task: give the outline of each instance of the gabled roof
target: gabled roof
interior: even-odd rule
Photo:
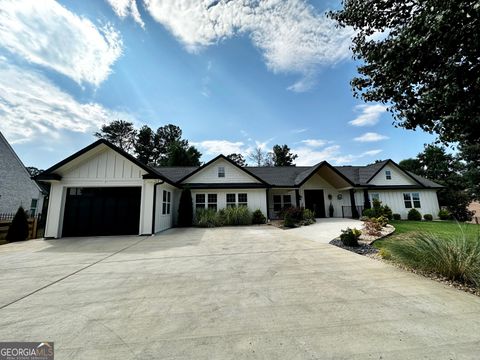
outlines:
[[[9,151],[12,156],[18,163],[25,173],[26,177],[30,178],[33,183],[38,189],[41,193],[46,194],[48,193],[48,191],[38,184],[32,177],[30,173],[16,153],[10,144],[0,131],[0,141],[1,141],[5,144],[7,151]]]
[[[75,153],[44,171],[35,177],[33,178],[40,181],[57,180],[61,180],[61,176],[55,172],[55,171],[77,158],[85,154],[99,146],[104,145],[115,151],[132,162],[139,167],[147,172],[147,176],[143,177],[158,179],[162,180],[174,186],[176,186],[175,182],[173,182],[169,179],[159,173],[149,166],[144,164],[138,160],[130,154],[118,147],[114,145],[110,142],[104,139],[100,139]]]
[[[190,177],[202,170],[206,168],[215,162],[220,159],[222,159],[228,162],[235,167],[246,173],[248,175],[254,178],[264,185],[268,185],[268,183],[248,170],[248,168],[239,166],[238,164],[233,161],[222,154],[221,154],[216,157],[199,167],[194,170],[176,182],[181,183]]]
[[[226,185],[218,184],[189,184],[201,188],[207,188],[213,186],[217,188],[224,186],[229,187],[277,187],[298,188],[322,168],[328,168],[352,186],[380,188],[414,188],[416,185],[399,185],[379,186],[368,184],[387,164],[391,163],[415,181],[419,188],[442,188],[443,186],[405,170],[391,160],[387,160],[365,166],[333,166],[324,161],[313,166],[256,167],[242,167],[223,155],[219,155],[202,166],[184,167],[153,167],[143,164],[134,157],[106,140],[100,139],[56,164],[35,177],[36,180],[46,181],[51,180],[61,180],[61,176],[54,172],[63,166],[100,145],[104,145],[117,152],[141,168],[147,173],[143,177],[147,179],[160,179],[176,187],[182,187],[181,183],[190,177],[209,166],[221,158],[261,183],[238,183]]]

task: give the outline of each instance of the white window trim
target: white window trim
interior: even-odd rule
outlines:
[[[385,176],[386,180],[392,180],[392,174],[391,170],[385,170]]]
[[[167,190],[163,190],[162,195],[162,215],[169,216],[167,215],[171,215],[171,192]]]
[[[403,198],[404,205],[406,209],[421,209],[421,200],[420,193],[418,192],[405,192],[402,194]],[[414,200],[414,194],[418,195],[418,200]],[[407,201],[411,202],[410,203],[410,207],[407,207],[406,204]],[[406,200],[405,197],[406,194],[408,194],[409,198],[410,199]],[[418,202],[419,206],[415,206],[415,202]]]
[[[219,178],[225,178],[226,176],[225,167],[223,166],[219,166],[217,172],[218,179]]]

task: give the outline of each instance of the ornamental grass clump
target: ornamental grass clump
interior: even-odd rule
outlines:
[[[252,215],[247,206],[239,206],[237,207],[230,207],[224,209],[224,213],[225,225],[233,226],[242,225],[248,225],[252,224]]]
[[[393,260],[397,261],[409,267],[430,273],[435,273],[444,276],[449,279],[471,284],[480,289],[480,237],[479,233],[474,235],[465,233],[462,228],[458,233],[452,236],[427,233],[419,233],[415,234],[411,237],[394,241],[388,242],[386,246],[391,255]]]

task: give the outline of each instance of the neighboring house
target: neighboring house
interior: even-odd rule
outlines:
[[[15,213],[21,205],[30,215],[35,215],[41,212],[45,193],[43,189],[31,178],[30,174],[5,138],[0,131],[0,214],[9,213]]]
[[[439,209],[436,191],[442,186],[403,170],[391,159],[367,166],[345,166],[335,167],[324,161],[312,167],[240,167],[221,154],[201,167],[151,167],[143,164],[130,155],[105,140],[101,139],[43,172],[36,179],[51,183],[51,187],[45,237],[129,234],[152,234],[175,226],[181,190],[187,186],[191,189],[194,209],[209,208],[216,210],[231,206],[248,206],[252,211],[259,209],[271,219],[276,218],[282,209],[289,206],[301,206],[313,210],[317,217],[328,217],[330,202],[334,209],[333,217],[357,217],[365,207],[369,207],[372,199],[377,198],[405,219],[410,208],[416,208],[423,214],[429,213],[436,217]]]

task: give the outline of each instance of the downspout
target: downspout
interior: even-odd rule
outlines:
[[[153,236],[155,233],[155,227],[156,209],[156,202],[157,186],[165,183],[166,182],[162,180],[162,181],[154,184],[153,204],[152,217],[152,224],[151,235]]]

